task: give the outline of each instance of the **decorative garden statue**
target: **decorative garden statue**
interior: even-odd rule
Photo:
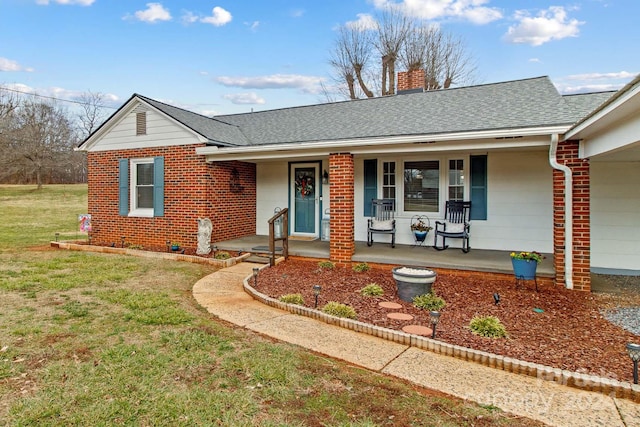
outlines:
[[[206,218],[202,219],[198,217],[198,224],[197,247],[196,254],[201,255],[205,255],[210,253],[211,249],[210,243],[211,239],[212,229],[212,223],[210,219]]]

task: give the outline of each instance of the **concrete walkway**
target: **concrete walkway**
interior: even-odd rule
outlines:
[[[250,263],[242,263],[220,270],[198,281],[193,288],[193,295],[197,302],[218,318],[259,333],[338,359],[375,371],[394,376],[422,386],[485,405],[493,405],[507,412],[537,420],[553,426],[640,426],[640,405],[625,399],[613,398],[600,393],[584,391],[528,376],[516,374],[451,357],[441,355],[346,329],[268,306],[257,301],[243,291],[243,280],[252,274],[252,268],[260,265]]]

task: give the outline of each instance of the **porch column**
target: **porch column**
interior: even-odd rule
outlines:
[[[329,185],[330,211],[330,259],[339,264],[349,264],[355,252],[354,231],[354,161],[352,153],[330,153],[329,158],[330,187]]]
[[[558,162],[565,165],[571,169],[573,177],[573,188],[572,192],[573,202],[573,269],[573,286],[575,290],[590,291],[591,287],[590,264],[590,167],[588,159],[579,159],[578,154],[579,141],[558,142],[557,157]],[[556,284],[565,286],[565,266],[565,212],[564,175],[561,171],[553,170],[553,214],[554,246],[554,264],[556,272]]]

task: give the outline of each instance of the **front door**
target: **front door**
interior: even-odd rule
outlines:
[[[292,215],[290,216],[292,223],[291,225],[292,235],[314,237],[318,237],[319,199],[319,165],[316,163],[299,163],[297,164],[291,164],[291,205]]]

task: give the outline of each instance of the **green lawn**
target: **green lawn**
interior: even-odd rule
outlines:
[[[49,249],[48,243],[57,231],[64,238],[76,239],[77,215],[86,212],[86,186],[47,186],[41,192],[26,186],[0,186],[0,397],[0,425],[189,425],[259,426],[506,425],[539,425],[528,420],[515,418],[492,407],[482,407],[414,388],[409,384],[309,353],[291,345],[274,342],[216,320],[195,304],[190,291],[195,280],[213,271],[210,267],[178,262]]]

